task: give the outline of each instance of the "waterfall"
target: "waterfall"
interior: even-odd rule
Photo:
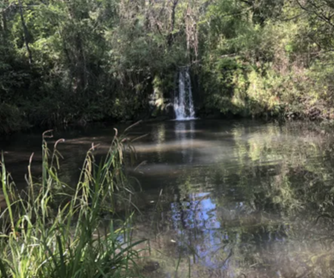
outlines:
[[[189,67],[184,67],[179,71],[178,76],[178,95],[176,94],[174,98],[174,109],[176,116],[176,120],[188,120],[195,119],[195,113],[194,109],[192,92],[190,75],[189,72]]]

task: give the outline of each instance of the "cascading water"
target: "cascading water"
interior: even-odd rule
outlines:
[[[195,119],[195,113],[194,109],[192,92],[190,75],[189,72],[189,67],[185,67],[180,70],[178,76],[178,85],[179,89],[178,92],[178,96],[176,93],[174,100],[174,109],[176,116],[176,120],[188,120]]]

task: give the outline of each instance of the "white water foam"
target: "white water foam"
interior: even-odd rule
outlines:
[[[192,92],[190,75],[189,72],[189,67],[185,67],[185,68],[180,69],[178,78],[179,86],[178,95],[175,96],[174,101],[174,110],[176,115],[176,119],[174,120],[181,121],[197,119],[195,117],[195,115]]]

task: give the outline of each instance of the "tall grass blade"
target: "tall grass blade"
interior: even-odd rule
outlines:
[[[61,155],[56,148],[57,144],[64,141],[59,139],[54,146],[53,153],[48,148],[47,139],[52,137],[51,130],[43,133],[42,140],[42,173],[40,182],[34,181],[31,168],[33,154],[30,158],[26,180],[29,187],[15,195],[15,184],[11,181],[6,169],[3,153],[1,157],[1,181],[7,207],[2,213],[3,227],[11,227],[9,232],[2,228],[0,239],[0,276],[6,278],[33,278],[37,277],[64,278],[85,277],[89,278],[112,277],[140,277],[135,271],[140,250],[136,248],[145,240],[132,241],[131,232],[131,220],[134,214],[129,214],[128,218],[115,230],[114,224],[117,210],[116,202],[122,203],[124,211],[128,211],[131,201],[127,196],[133,194],[132,190],[123,171],[123,161],[124,137],[118,137],[118,131],[114,137],[112,143],[104,161],[97,163],[93,153],[95,146],[88,150],[78,181],[73,185],[71,195],[64,189],[61,177],[58,172],[61,166],[59,159]],[[100,233],[104,213],[109,213],[111,218],[110,225],[104,227],[105,233]]]

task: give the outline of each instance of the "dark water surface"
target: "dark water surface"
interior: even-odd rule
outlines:
[[[128,166],[127,171],[141,183],[142,191],[134,195],[134,202],[140,209],[135,226],[135,236],[150,238],[151,258],[158,266],[144,275],[148,277],[334,277],[333,243],[334,239],[334,165],[332,137],[328,135],[321,135],[292,124],[282,126],[251,121],[217,121],[199,120],[180,122],[144,123],[133,128],[129,134],[133,137],[148,134],[134,143],[137,156],[136,163]],[[70,183],[76,176],[81,166],[85,153],[92,143],[101,144],[96,155],[103,156],[114,134],[112,127],[104,127],[79,131],[55,133],[55,140],[63,137],[67,141],[58,147],[65,158],[62,162],[65,179]],[[6,153],[7,166],[19,183],[24,183],[24,174],[31,152],[35,152],[34,172],[38,173],[40,159],[40,134],[16,136],[9,141],[0,141],[1,147]],[[137,183],[133,181],[133,187],[140,191]]]

